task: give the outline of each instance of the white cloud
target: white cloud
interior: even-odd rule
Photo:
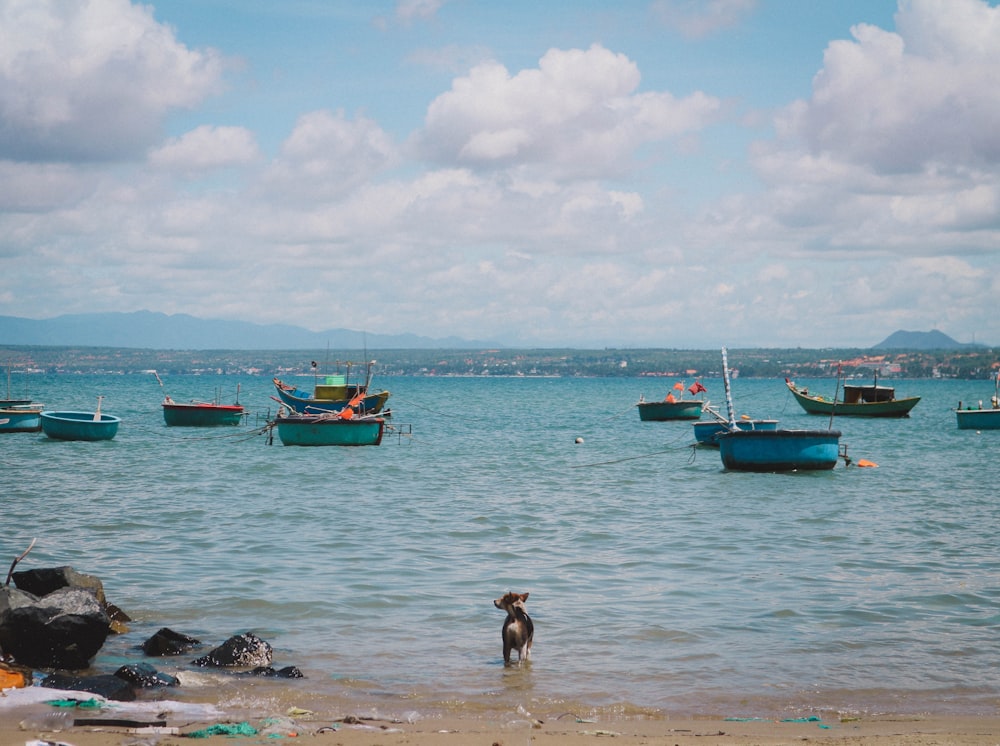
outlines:
[[[378,175],[394,163],[397,157],[396,147],[390,136],[373,121],[363,117],[350,121],[342,111],[334,112],[322,110],[302,115],[298,120],[293,131],[283,144],[279,156],[270,167],[261,186],[282,201],[300,201],[305,205],[342,197]]]
[[[409,21],[415,18],[419,18],[423,19],[433,17],[444,4],[446,0],[397,0],[395,12],[396,17],[404,21]]]
[[[686,37],[700,38],[738,24],[755,9],[758,0],[658,0],[653,3],[653,12],[667,25],[677,30]]]
[[[184,172],[200,172],[209,170],[250,164],[258,158],[260,154],[253,133],[248,129],[241,127],[217,127],[203,125],[177,138],[172,138],[163,145],[149,153],[150,164],[161,169]]]
[[[151,9],[122,0],[92,0],[88,2],[59,2],[55,0],[3,0],[0,4],[0,157],[29,161],[130,159],[158,138],[162,119],[171,109],[192,107],[220,88],[222,65],[218,54],[210,50],[193,52],[175,39],[172,29],[155,21]]]
[[[566,176],[582,178],[618,175],[630,169],[636,147],[698,131],[718,118],[722,102],[699,91],[679,100],[666,92],[636,92],[641,78],[637,65],[625,56],[595,45],[586,50],[550,50],[540,59],[538,67],[511,75],[503,65],[493,62],[478,65],[466,76],[454,80],[451,90],[437,97],[428,108],[425,125],[418,142],[421,152],[438,161],[478,168],[508,168],[518,165],[541,164]]]
[[[941,163],[949,167],[1000,165],[1000,85],[1000,55],[1000,8],[991,7],[979,0],[950,0],[946,3],[924,0],[904,0],[898,9],[896,33],[863,24],[851,28],[854,41],[833,41],[826,50],[823,69],[815,78],[812,99],[789,108],[780,124],[783,135],[801,138],[813,153],[831,153],[836,158],[867,165],[883,173],[917,172]]]

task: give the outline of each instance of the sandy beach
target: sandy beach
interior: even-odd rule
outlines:
[[[274,743],[292,740],[331,746],[384,746],[409,745],[558,746],[611,740],[623,746],[684,746],[773,745],[806,742],[818,744],[869,744],[874,746],[945,745],[994,746],[1000,742],[1000,717],[884,716],[870,719],[785,721],[760,719],[741,721],[718,718],[622,720],[606,722],[581,721],[570,715],[531,722],[526,720],[494,721],[467,719],[428,719],[413,723],[341,718],[333,721],[312,714],[294,718],[295,730],[274,735],[264,730],[268,723],[261,721],[226,724],[225,719],[201,723],[168,723],[166,729],[177,733],[152,731],[123,726],[75,726],[59,731],[25,730],[11,717],[0,718],[0,744],[7,746],[30,744],[81,746],[160,746],[196,742],[223,743],[236,745]],[[247,725],[259,731],[253,734],[238,735]],[[218,734],[208,735],[204,731],[215,728]]]

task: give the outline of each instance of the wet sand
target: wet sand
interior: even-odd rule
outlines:
[[[846,720],[788,721],[764,720],[737,721],[720,718],[659,719],[583,722],[569,715],[531,722],[524,720],[427,719],[412,723],[344,718],[329,721],[315,714],[294,717],[295,730],[274,738],[262,730],[254,735],[215,735],[195,740],[184,735],[227,723],[225,717],[206,722],[168,722],[167,728],[178,730],[178,734],[137,731],[125,726],[75,726],[57,732],[21,729],[12,712],[0,713],[0,745],[9,746],[28,744],[37,739],[47,743],[83,746],[177,745],[186,743],[263,744],[305,742],[322,746],[430,746],[435,745],[508,746],[558,746],[611,740],[622,746],[724,746],[757,744],[765,746],[806,742],[817,744],[863,744],[875,746],[945,745],[994,746],[1000,742],[1000,717],[890,716]],[[242,721],[255,728],[267,727],[264,721]]]

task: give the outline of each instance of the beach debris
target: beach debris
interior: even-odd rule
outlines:
[[[27,549],[19,556],[15,557],[10,566],[4,586],[9,586],[15,568],[18,563],[25,558],[34,546],[37,541],[37,538],[33,538]]]
[[[177,656],[189,651],[201,642],[197,639],[174,631],[165,627],[159,630],[142,644],[142,651],[149,656]]]
[[[219,723],[211,725],[205,728],[183,734],[186,738],[206,738],[217,735],[234,736],[254,736],[258,734],[257,730],[247,722],[242,722],[238,723]]]
[[[20,667],[6,664],[0,662],[0,690],[16,688],[21,688],[28,686],[32,683],[32,673],[30,669]]]
[[[272,661],[272,649],[271,645],[251,632],[247,632],[230,638],[204,656],[193,661],[194,665],[205,667],[267,667]]]
[[[17,726],[22,730],[54,732],[59,732],[73,725],[70,712],[50,711],[30,715],[21,720]]]
[[[93,591],[75,587],[63,587],[39,598],[28,592],[6,586],[0,589],[0,648],[23,666],[71,670],[88,668],[90,661],[103,645],[110,631],[109,618],[103,605]]]

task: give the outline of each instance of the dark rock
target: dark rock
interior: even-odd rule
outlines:
[[[142,662],[122,666],[113,675],[126,681],[135,687],[142,688],[147,688],[163,686],[179,686],[180,682],[176,677],[159,672],[148,663]]]
[[[272,650],[271,645],[252,633],[245,633],[230,638],[221,645],[202,657],[193,661],[194,665],[206,667],[257,667],[270,665],[272,658]]]
[[[201,642],[195,638],[176,632],[168,628],[162,628],[142,644],[142,649],[147,656],[174,656],[187,652]]]
[[[135,691],[129,683],[113,674],[106,674],[90,676],[75,676],[59,673],[55,673],[48,676],[41,682],[41,686],[56,689],[86,692],[99,695],[111,700],[122,701],[133,701],[136,697]]]
[[[92,591],[104,607],[109,619],[112,633],[120,634],[128,631],[126,624],[132,619],[121,609],[107,601],[101,580],[96,576],[79,572],[68,566],[52,568],[39,568],[11,573],[11,577],[18,589],[25,591],[39,597],[43,597],[63,588],[77,588]]]
[[[85,668],[103,645],[109,632],[109,621],[103,606],[93,592],[77,588],[66,587],[34,600],[10,593],[3,594],[8,607],[0,615],[0,647],[22,665],[34,667],[75,670]]]
[[[40,598],[64,587],[70,587],[86,589],[92,591],[102,605],[106,602],[102,582],[95,576],[78,572],[69,566],[53,568],[43,568],[14,572],[11,577],[18,589],[26,591]]]
[[[251,671],[251,675],[263,677],[286,678],[290,679],[297,678],[304,678],[303,674],[296,666],[289,666],[276,670],[272,667],[265,667],[261,666],[256,668]]]

